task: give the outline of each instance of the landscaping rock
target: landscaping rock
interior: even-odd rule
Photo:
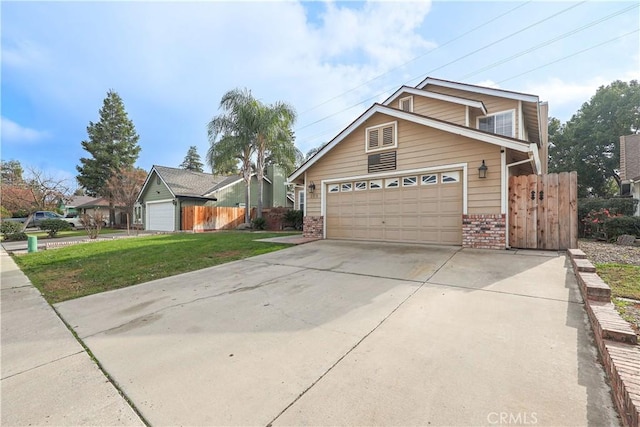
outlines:
[[[251,230],[252,228],[252,224],[250,223],[242,223],[236,227],[236,230]]]
[[[618,237],[617,242],[618,245],[629,246],[633,246],[635,243],[636,237],[632,235],[622,235]]]

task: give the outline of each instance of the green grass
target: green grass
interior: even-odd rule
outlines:
[[[125,287],[161,278],[204,268],[282,249],[291,245],[254,241],[258,239],[287,235],[282,233],[256,233],[231,231],[225,232],[194,234],[168,234],[73,245],[68,247],[16,256],[15,260],[22,270],[51,304],[92,294]]]
[[[87,232],[83,229],[79,230],[59,231],[55,238],[74,237],[88,237]],[[25,233],[29,236],[35,236],[39,239],[49,239],[48,235],[46,231],[34,231]],[[116,229],[104,228],[100,230],[100,235],[116,233],[126,232],[126,230]],[[133,230],[132,234],[136,232]]]
[[[640,266],[621,264],[612,264],[597,264],[596,267],[598,275],[611,287],[613,297],[622,297],[640,300]]]

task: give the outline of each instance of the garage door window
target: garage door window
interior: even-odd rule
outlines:
[[[451,172],[447,172],[442,174],[442,183],[455,183],[460,181],[460,172],[458,171],[455,171]]]
[[[403,187],[416,186],[417,184],[417,177],[415,176],[413,177],[404,177],[403,180],[403,184],[402,182]]]
[[[355,185],[355,190],[358,191],[366,190],[367,188],[367,183],[366,181],[362,181],[360,182],[356,182]]]
[[[343,192],[347,192],[352,191],[352,183],[344,183],[342,184],[341,185],[341,191]]]
[[[437,184],[438,182],[438,176],[434,174],[432,175],[425,175],[421,176],[421,184],[424,185],[430,185]]]
[[[332,184],[330,185],[329,186],[329,190],[328,188],[329,193],[334,193],[339,192],[340,188],[338,184]]]
[[[371,180],[369,183],[369,188],[373,190],[374,189],[381,189],[382,187],[382,180]]]
[[[385,188],[395,188],[399,187],[399,179],[397,178],[392,178],[390,179],[385,179]]]

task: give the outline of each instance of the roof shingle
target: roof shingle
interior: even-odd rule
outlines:
[[[232,176],[216,175],[169,167],[154,165],[154,168],[173,193],[177,196],[190,197],[204,197],[209,194],[218,189],[235,182],[242,178],[236,175]]]

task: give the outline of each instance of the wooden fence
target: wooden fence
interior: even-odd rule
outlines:
[[[199,232],[229,229],[234,229],[239,225],[244,223],[244,219],[246,208],[229,207],[193,206],[182,207],[181,230]]]
[[[526,176],[513,176],[509,178],[509,246],[516,248],[559,250],[577,248],[578,225],[577,206],[577,172],[565,172],[558,174],[532,175]]]

